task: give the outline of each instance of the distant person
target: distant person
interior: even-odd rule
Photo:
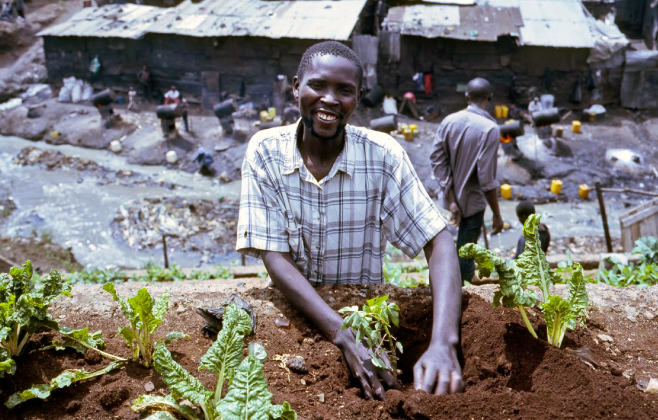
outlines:
[[[418,113],[416,106],[416,95],[412,92],[407,92],[403,95],[403,99],[398,111],[398,114],[402,114],[406,110],[408,109],[412,116],[417,119],[421,119]]]
[[[300,112],[299,107],[290,103],[284,108],[283,115],[282,125],[286,125],[294,123],[298,121],[300,117]]]
[[[535,208],[533,202],[529,200],[524,200],[517,205],[516,210],[517,216],[522,226],[531,214],[535,214]],[[541,247],[544,253],[547,253],[551,238],[548,227],[544,224],[540,223],[538,230]],[[517,259],[524,250],[525,246],[525,239],[522,234],[517,244],[517,247],[514,259]]]
[[[127,109],[132,110],[136,108],[135,98],[136,96],[136,92],[134,88],[130,86],[128,93],[128,104]]]
[[[177,89],[175,85],[172,85],[169,91],[166,92],[164,96],[164,103],[165,105],[172,104],[178,104],[180,101],[180,93]]]
[[[493,223],[492,234],[498,234],[503,229],[503,221],[498,204],[498,189],[500,184],[496,179],[498,145],[500,141],[499,125],[487,111],[493,97],[492,88],[489,82],[482,78],[475,78],[468,83],[465,96],[468,105],[466,109],[450,115],[445,118],[437,131],[430,158],[434,174],[444,197],[444,207],[452,213],[452,220],[458,226],[457,250],[467,243],[477,243],[483,225],[485,209],[488,203],[493,213]],[[474,276],[474,260],[458,257],[462,281],[471,281]]]
[[[185,132],[189,132],[188,111],[188,105],[187,100],[183,97],[181,97],[181,101],[182,113],[181,115],[183,120]]]
[[[544,109],[543,106],[538,97],[534,97],[532,101],[529,103],[528,108],[529,113],[533,113],[537,111],[540,111]]]
[[[146,65],[143,65],[141,70],[137,74],[137,78],[143,88],[143,96],[151,99],[153,95],[152,90],[153,86],[153,82],[151,74]]]

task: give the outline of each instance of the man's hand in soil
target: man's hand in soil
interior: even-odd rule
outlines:
[[[430,394],[441,395],[448,393],[453,393],[462,392],[464,387],[462,376],[462,372],[457,357],[457,347],[451,343],[431,343],[429,348],[421,357],[414,367],[414,389],[422,390]]]
[[[457,257],[453,240],[447,229],[443,230],[424,246],[425,255],[428,261],[430,284],[433,300],[433,315],[432,336],[428,350],[421,357],[414,367],[414,385],[416,389],[421,389],[426,392],[439,395],[447,393],[462,392],[463,386],[462,372],[458,358],[458,349],[460,345],[461,303],[461,281]]]
[[[286,298],[288,302],[313,324],[342,351],[349,369],[359,382],[365,399],[385,399],[385,392],[382,382],[390,388],[398,387],[392,375],[372,365],[369,354],[364,346],[356,344],[355,336],[351,330],[341,330],[343,318],[326,303],[298,270],[290,253],[285,253],[269,251],[261,251],[262,259],[273,282]]]
[[[391,372],[378,368],[372,364],[370,356],[367,349],[361,344],[356,345],[355,335],[351,329],[339,331],[333,340],[334,344],[341,350],[345,358],[347,364],[352,374],[358,381],[363,393],[365,399],[370,400],[385,400],[385,389],[382,383],[388,388],[400,389],[399,385],[391,373]],[[386,357],[382,354],[382,358]]]

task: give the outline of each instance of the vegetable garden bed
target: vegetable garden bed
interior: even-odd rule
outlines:
[[[467,287],[463,295],[462,337],[464,349],[466,392],[458,395],[432,396],[411,389],[411,370],[414,362],[426,348],[431,321],[431,297],[428,288],[402,289],[391,286],[362,286],[320,287],[318,292],[334,309],[363,304],[366,299],[389,294],[389,301],[400,305],[400,326],[396,335],[405,348],[398,365],[402,372],[403,391],[388,391],[386,402],[363,400],[338,350],[294,311],[275,288],[248,288],[241,282],[231,281],[228,287],[220,281],[161,283],[129,283],[116,285],[117,293],[132,297],[143,286],[156,298],[166,290],[171,292],[170,307],[156,335],[162,337],[172,331],[182,331],[190,336],[167,344],[174,359],[212,390],[217,378],[207,370],[197,371],[200,359],[213,343],[200,332],[204,322],[193,308],[217,306],[236,290],[252,305],[258,314],[258,325],[255,335],[247,336],[245,342],[262,342],[269,357],[264,369],[274,405],[288,401],[300,419],[357,419],[430,418],[491,419],[526,418],[538,419],[573,418],[658,419],[658,394],[643,393],[640,389],[650,377],[658,378],[656,339],[658,332],[658,287],[615,289],[605,285],[587,285],[593,303],[587,328],[567,332],[562,350],[546,344],[542,315],[535,309],[529,309],[528,316],[541,340],[534,339],[525,327],[518,310],[492,307],[490,298],[495,286]],[[144,394],[164,396],[170,392],[155,370],[130,361],[124,368],[53,391],[48,400],[29,400],[10,410],[0,406],[0,419],[139,419],[130,407],[137,397]],[[89,327],[90,331],[102,330],[107,352],[128,358],[131,352],[116,331],[126,323],[118,306],[100,285],[74,285],[70,298],[62,297],[51,306],[51,312],[60,325],[75,328]],[[110,362],[91,350],[82,356],[72,350],[60,351],[49,350],[31,352],[18,357],[16,375],[0,378],[0,398],[4,401],[13,393],[50,380],[66,369],[99,370]],[[284,355],[304,357],[308,373],[302,374],[285,370],[277,359]],[[51,342],[56,333],[42,333],[31,340],[28,351]]]

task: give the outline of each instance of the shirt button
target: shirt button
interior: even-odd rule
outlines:
[[[316,246],[316,249],[319,250],[321,249],[321,246],[317,245],[319,246]]]

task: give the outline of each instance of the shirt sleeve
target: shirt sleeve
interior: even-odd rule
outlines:
[[[424,188],[411,163],[406,152],[402,152],[401,158],[396,166],[392,168],[384,188],[385,194],[383,199],[381,215],[384,233],[389,242],[408,256],[412,258],[418,255],[422,248],[441,231],[445,228],[446,223]]]
[[[496,127],[490,130],[486,135],[483,146],[477,158],[477,169],[478,181],[482,191],[486,192],[497,188],[501,185],[496,178],[497,168],[497,154],[500,134],[499,133],[499,129]]]
[[[434,175],[442,190],[445,194],[452,186],[453,182],[452,171],[450,167],[449,154],[448,156],[446,141],[447,143],[449,129],[446,124],[441,124],[437,132],[432,148],[432,154],[430,155],[430,159]]]
[[[260,250],[283,252],[290,252],[288,237],[286,218],[280,204],[280,197],[272,181],[271,174],[267,173],[266,165],[259,156],[251,157],[248,152],[242,166],[242,182],[237,234],[236,250],[244,254],[255,257],[260,257]]]

